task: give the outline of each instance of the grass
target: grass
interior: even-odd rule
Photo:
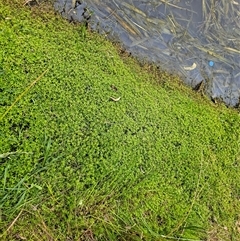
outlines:
[[[0,172],[1,178],[0,201],[0,224],[1,240],[179,240],[239,240],[240,186],[239,166],[240,156],[239,149],[240,145],[239,112],[222,106],[214,106],[207,100],[180,84],[175,77],[147,65],[141,66],[133,59],[120,55],[120,49],[100,36],[85,30],[83,26],[66,22],[52,12],[49,6],[42,4],[40,9],[23,7],[20,0],[0,2],[0,118]],[[111,98],[122,98],[115,102]]]

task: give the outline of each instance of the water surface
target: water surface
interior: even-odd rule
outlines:
[[[201,82],[206,93],[214,99],[219,97],[228,105],[234,106],[238,104],[240,93],[240,5],[239,1],[227,0],[211,1],[213,0],[145,0],[127,0],[123,1],[119,0],[57,0],[54,7],[65,17],[73,21],[87,21],[91,28],[101,33],[106,35],[110,38],[121,43],[123,47],[133,55],[138,57],[142,60],[156,63],[164,69],[178,74],[183,77],[185,83],[195,88]]]

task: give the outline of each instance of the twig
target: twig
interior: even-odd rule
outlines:
[[[0,122],[7,114],[14,106],[23,96],[25,94],[30,90],[30,88],[40,80],[48,70],[48,69],[46,70],[29,85],[16,99],[13,103],[5,112],[0,118]]]
[[[17,216],[10,225],[5,232],[6,233],[11,229],[16,222],[22,213],[23,211],[22,209]]]

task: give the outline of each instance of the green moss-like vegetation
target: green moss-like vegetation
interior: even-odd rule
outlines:
[[[180,85],[168,74],[143,69],[132,59],[121,57],[118,48],[99,35],[88,32],[83,26],[69,23],[54,14],[52,10],[47,12],[22,6],[22,1],[7,2],[0,1],[0,176],[0,226],[1,240],[168,240],[172,238],[212,240],[239,240],[240,210],[240,180],[239,169],[240,155],[239,150],[240,144],[239,113],[222,106],[214,106],[187,88]],[[46,70],[47,71],[30,90],[26,91],[27,87]],[[19,101],[9,108],[25,90]]]

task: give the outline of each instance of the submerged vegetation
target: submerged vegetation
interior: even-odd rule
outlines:
[[[112,1],[104,0],[100,1],[92,0],[82,1],[60,0],[56,0],[55,9],[64,17],[72,21],[76,21],[81,22],[86,21],[92,29],[105,34],[111,39],[115,40],[117,39],[135,56],[146,59],[159,65],[162,69],[181,75],[184,82],[193,87],[197,87],[201,83],[203,88],[202,91],[214,100],[222,99],[227,105],[234,106],[239,106],[240,60],[240,40],[239,9],[240,3],[233,0],[220,0],[216,1],[210,0],[189,1],[163,0],[137,1],[126,0],[124,1],[118,0]]]
[[[216,106],[180,84],[176,78],[158,70],[152,66],[141,66],[134,60],[119,54],[121,50],[97,34],[89,32],[81,25],[68,23],[55,14],[48,5],[41,4],[41,8],[30,9],[21,5],[19,0],[4,2],[0,1],[0,57],[0,173],[1,177],[0,196],[0,230],[1,240],[195,240],[240,240],[240,178],[239,174],[240,146],[239,112],[222,106]]]

